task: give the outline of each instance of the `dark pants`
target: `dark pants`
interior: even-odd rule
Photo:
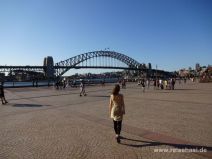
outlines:
[[[122,124],[122,120],[120,121],[114,121],[113,119],[114,125],[114,129],[116,134],[120,135]]]
[[[2,99],[2,104],[8,103],[7,102],[4,96],[0,96],[1,101]]]

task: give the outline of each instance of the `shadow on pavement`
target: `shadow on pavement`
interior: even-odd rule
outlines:
[[[89,97],[101,97],[106,98],[104,97],[108,98],[111,96],[106,95],[89,95]]]
[[[212,147],[206,146],[195,145],[181,144],[168,143],[156,142],[151,141],[137,140],[129,138],[124,137],[120,137],[121,141],[122,140],[134,141],[135,143],[135,144],[133,143],[123,143],[121,142],[120,144],[128,146],[140,148],[139,147],[153,146],[157,146],[164,145],[171,146],[181,149],[186,149],[184,148],[191,149],[207,149],[207,151],[212,151]],[[139,142],[144,143],[142,144],[137,144]]]
[[[28,99],[32,99],[36,98],[34,99],[39,98],[52,97],[57,96],[61,96],[73,94],[78,94],[76,93],[64,93],[62,94],[58,94],[46,95],[40,96],[26,97],[22,97],[18,98],[8,99],[10,101],[17,100]]]
[[[198,90],[196,89],[190,89],[184,88],[186,89],[180,88],[176,88],[172,91],[177,90],[184,90],[182,91],[186,90],[189,91],[194,90]]]
[[[38,107],[47,106],[47,105],[33,104],[14,104],[13,107]]]

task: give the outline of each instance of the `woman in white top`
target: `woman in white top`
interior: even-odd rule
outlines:
[[[119,94],[120,88],[120,87],[117,83],[114,88],[111,97],[110,95],[110,99],[109,110],[110,116],[113,120],[115,133],[116,133],[116,138],[118,143],[120,143],[120,136],[122,124],[123,116],[125,113],[125,109],[124,98],[122,94]]]
[[[85,86],[83,80],[80,85],[80,96],[82,96],[82,93],[85,97],[86,95],[85,90]]]

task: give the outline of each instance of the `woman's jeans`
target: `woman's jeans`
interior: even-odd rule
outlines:
[[[114,124],[114,129],[116,134],[120,135],[122,124],[122,119],[121,121],[117,121],[113,120]]]

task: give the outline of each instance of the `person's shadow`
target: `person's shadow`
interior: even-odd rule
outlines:
[[[195,145],[183,144],[166,143],[160,142],[149,141],[139,140],[123,137],[122,136],[120,137],[121,141],[120,144],[123,145],[124,145],[132,147],[141,148],[139,147],[154,146],[159,146],[164,145],[171,146],[181,149],[186,149],[184,148],[191,149],[202,149],[202,148],[207,150],[208,151],[212,151],[212,147],[206,146]],[[131,141],[130,143],[124,142],[122,141]],[[143,144],[138,144],[138,143],[142,143]],[[136,143],[133,143],[134,142]]]
[[[14,104],[11,106],[16,107],[37,107],[50,106],[48,105],[33,104]]]

